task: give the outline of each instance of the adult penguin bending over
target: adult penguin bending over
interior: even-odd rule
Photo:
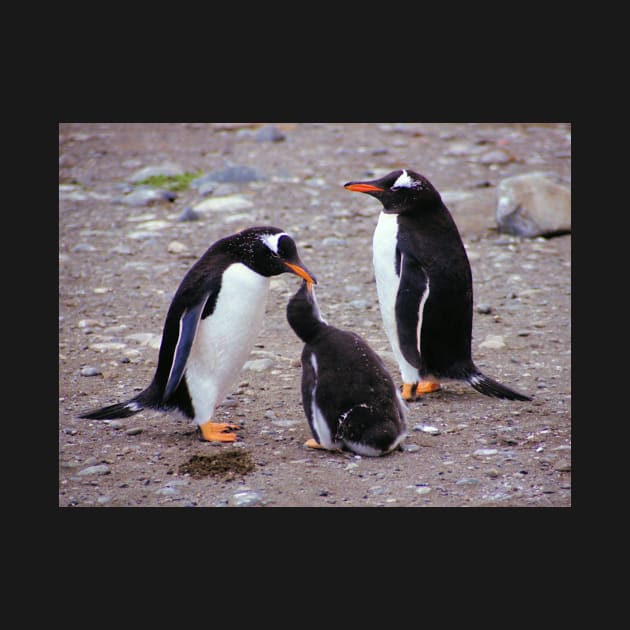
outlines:
[[[358,334],[331,326],[321,317],[311,282],[305,281],[287,305],[287,320],[294,331],[305,343],[301,357],[302,369],[302,403],[314,438],[307,441],[306,446],[331,450],[344,449],[365,456],[379,456],[390,452],[399,446],[406,436],[405,406],[395,385],[382,360]]]
[[[279,228],[267,226],[249,228],[216,241],[192,267],[184,277],[174,296],[166,317],[155,375],[147,388],[129,400],[81,414],[81,418],[108,419],[132,416],[146,408],[162,410],[177,409],[197,424],[204,441],[233,442],[237,437],[228,430],[240,428],[235,425],[210,421],[215,408],[225,397],[248,357],[263,320],[271,277],[287,272],[293,273],[310,282],[316,281],[300,260],[293,239]]]
[[[378,296],[384,327],[403,379],[403,399],[412,401],[419,395],[440,389],[439,379],[464,380],[483,395],[513,400],[532,400],[527,396],[515,391],[482,374],[473,362],[471,355],[473,308],[473,286],[470,265],[460,234],[452,217],[438,192],[424,176],[408,169],[398,169],[377,180],[348,182],[343,186],[348,190],[366,193],[378,199],[383,206],[373,238],[373,260]]]

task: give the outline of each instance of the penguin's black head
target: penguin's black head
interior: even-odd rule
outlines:
[[[383,212],[388,213],[400,213],[417,210],[420,205],[424,207],[442,204],[440,194],[425,177],[413,171],[406,169],[398,169],[377,180],[348,182],[344,186],[347,190],[366,193],[378,199],[383,205]]]
[[[317,283],[315,278],[300,260],[294,240],[281,229],[269,226],[262,226],[243,230],[232,239],[230,248],[233,256],[261,275],[269,277],[288,272],[294,273],[310,283]]]

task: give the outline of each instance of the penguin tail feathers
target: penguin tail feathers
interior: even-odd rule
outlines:
[[[467,376],[466,380],[473,388],[482,394],[492,397],[511,400],[529,401],[533,399],[525,394],[522,394],[486,376],[480,372],[477,371]]]
[[[119,403],[93,410],[87,411],[78,415],[79,418],[103,420],[129,417],[143,410],[144,406],[136,399],[132,399],[125,402]]]

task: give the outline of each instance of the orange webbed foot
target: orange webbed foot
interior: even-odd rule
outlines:
[[[419,396],[429,393],[437,391],[441,389],[441,385],[437,381],[426,380],[425,381],[421,381],[417,384],[416,393]]]
[[[304,446],[311,448],[320,449],[326,449],[322,445],[317,442],[314,438],[309,438],[304,444]]]
[[[226,423],[217,423],[209,421],[209,422],[199,426],[203,440],[213,442],[235,442],[238,437],[234,434],[227,431],[240,429],[241,427],[237,425]]]

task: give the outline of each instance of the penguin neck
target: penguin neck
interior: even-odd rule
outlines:
[[[303,286],[291,299],[287,307],[287,319],[290,325],[298,337],[306,343],[313,341],[318,335],[328,329],[328,323],[322,318],[313,290],[309,295]]]

